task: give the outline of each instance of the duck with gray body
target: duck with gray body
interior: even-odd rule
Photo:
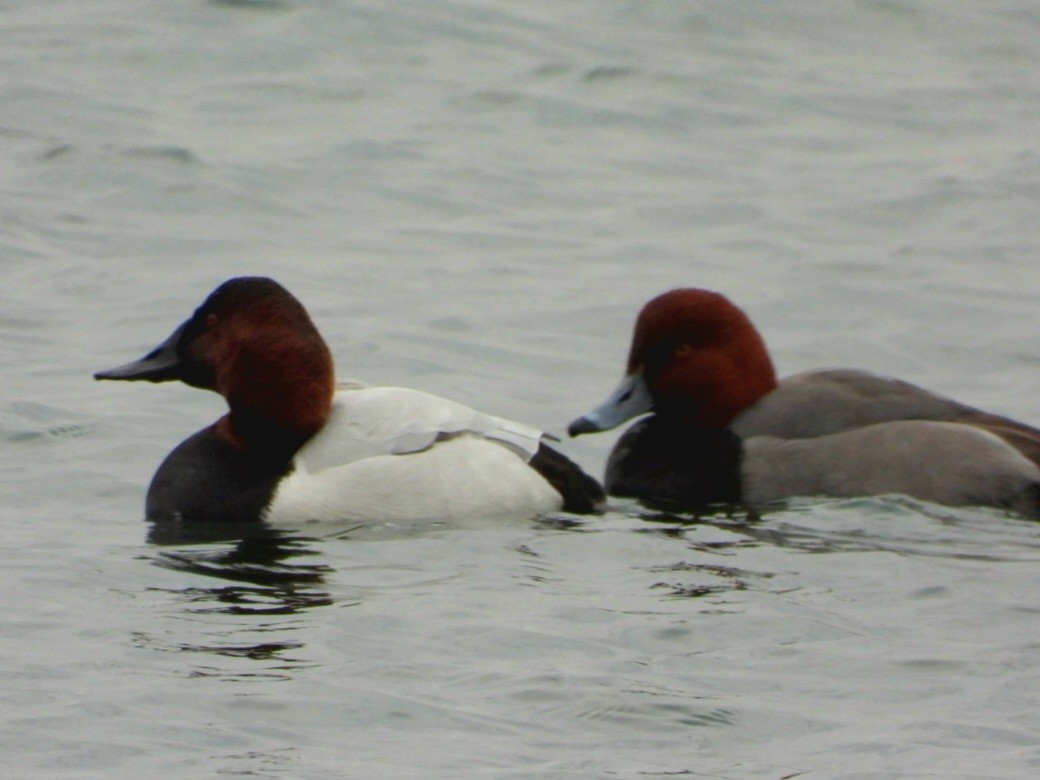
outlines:
[[[907,382],[853,369],[812,370],[777,382],[763,343],[744,313],[716,293],[696,289],[671,291],[648,303],[638,318],[627,374],[606,402],[570,425],[571,436],[606,429],[649,412],[619,439],[608,460],[604,484],[611,494],[699,505],[723,501],[760,505],[799,495],[854,496],[896,493],[950,505],[990,505],[1032,516],[1040,515],[1040,430],[937,395]],[[734,405],[726,396],[733,393],[752,400]]]

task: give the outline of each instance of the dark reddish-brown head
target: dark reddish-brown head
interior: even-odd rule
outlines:
[[[322,427],[329,416],[335,386],[332,356],[303,306],[285,289],[269,278],[243,277],[229,280],[216,289],[186,322],[162,344],[139,361],[94,375],[99,379],[163,381],[179,380],[196,387],[217,391],[227,399],[231,413],[216,424],[218,433],[236,444],[258,446],[276,439],[280,450],[290,446],[294,450]]]
[[[703,289],[685,288],[663,293],[646,304],[637,319],[627,366],[627,373],[642,372],[657,412],[679,417],[698,428],[723,428],[743,410],[776,387],[775,371],[762,337],[745,313],[720,294]]]
[[[747,316],[722,295],[703,289],[685,288],[670,291],[656,297],[646,304],[637,318],[624,380],[608,401],[570,426],[572,435],[613,427],[639,414],[651,411],[702,430],[725,428],[739,413],[776,387],[775,371],[763,340]]]

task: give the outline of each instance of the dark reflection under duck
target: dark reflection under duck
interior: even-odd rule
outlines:
[[[321,554],[313,546],[317,540],[271,528],[263,523],[251,522],[238,524],[192,523],[179,520],[163,520],[149,524],[148,542],[161,548],[152,560],[159,567],[227,581],[235,584],[215,587],[193,587],[181,592],[197,607],[205,611],[239,614],[291,614],[306,609],[331,605],[335,602],[324,586],[325,578],[334,570],[327,564],[314,558]]]

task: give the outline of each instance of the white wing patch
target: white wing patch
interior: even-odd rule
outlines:
[[[363,388],[352,387],[336,392],[330,417],[324,428],[300,450],[296,457],[296,466],[312,474],[381,455],[402,455],[427,450],[441,440],[467,434],[493,441],[508,448],[527,461],[537,452],[542,435],[541,431],[512,421],[479,412],[463,404],[419,391],[394,387]]]

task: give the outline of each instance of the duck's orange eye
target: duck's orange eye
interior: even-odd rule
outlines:
[[[681,358],[689,356],[693,352],[693,348],[688,344],[684,343],[677,346],[673,351],[673,358]]]

